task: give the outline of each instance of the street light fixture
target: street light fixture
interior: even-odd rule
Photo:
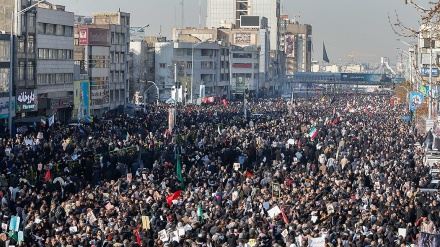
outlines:
[[[191,77],[191,93],[190,95],[191,103],[194,104],[193,99],[193,91],[194,75],[194,48],[197,46],[210,40],[210,38],[203,41],[197,42],[199,43],[194,43],[192,46],[192,54],[191,52],[192,58],[192,63],[191,70],[192,68]]]
[[[156,86],[155,82],[151,81],[147,81],[147,83],[151,83],[154,85],[152,85],[145,90],[143,94],[144,100],[144,106],[146,106],[146,94],[150,89],[151,88],[154,86],[156,89],[157,98],[156,99],[156,105],[158,105],[159,99],[159,89],[157,85]]]
[[[13,110],[12,106],[12,102],[13,78],[13,65],[14,41],[13,36],[14,38],[14,20],[15,16],[20,15],[26,12],[43,2],[46,2],[46,0],[41,0],[36,3],[20,11],[16,12],[11,12],[11,23],[10,44],[10,57],[9,84],[9,101],[8,122],[8,126],[10,137],[12,137],[12,110]]]

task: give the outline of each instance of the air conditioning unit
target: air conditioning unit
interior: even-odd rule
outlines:
[[[6,31],[4,30],[0,30],[0,34],[6,34]]]

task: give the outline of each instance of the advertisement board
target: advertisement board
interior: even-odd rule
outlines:
[[[34,89],[17,89],[16,92],[16,112],[19,113],[23,113],[27,112],[38,111],[38,98],[34,91]]]
[[[75,81],[74,84],[74,104],[76,109],[77,107],[78,111],[78,116],[79,118],[86,117],[90,116],[90,82],[88,81]]]
[[[79,45],[84,45],[84,46],[88,45],[95,46],[110,46],[110,34],[109,29],[95,28],[79,28]]]
[[[1,98],[0,99],[0,119],[8,118],[9,108],[9,98],[7,97],[3,97]],[[12,99],[12,117],[15,117],[15,99]]]
[[[421,75],[424,76],[429,76],[430,68],[428,67],[422,67],[421,70]],[[438,77],[439,70],[437,69],[439,68],[432,68],[432,77]]]
[[[409,95],[409,109],[412,111],[416,111],[417,109],[418,108],[423,105],[424,101],[424,97],[422,93],[418,92],[410,92]]]
[[[256,37],[255,33],[247,32],[239,32],[233,34],[233,44],[238,45],[255,45],[256,43]]]
[[[389,75],[383,74],[372,74],[354,73],[341,73],[341,80],[344,81],[351,81],[364,82],[375,83],[379,83],[383,82],[384,83],[391,82],[391,78]]]
[[[257,16],[241,15],[240,18],[240,24],[241,28],[259,28],[260,26],[260,18],[261,17]]]
[[[236,82],[235,93],[242,94],[240,93],[244,93],[245,89],[245,78],[244,76],[240,77],[237,76],[236,78]]]
[[[294,49],[294,42],[295,36],[293,35],[288,35],[286,36],[285,45],[285,51],[286,57],[293,57],[295,56]]]

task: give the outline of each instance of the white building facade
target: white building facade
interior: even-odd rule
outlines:
[[[160,100],[165,100],[169,98],[174,98],[175,78],[177,74],[177,80],[182,88],[182,98],[186,100],[191,100],[191,89],[194,103],[204,97],[211,96],[226,96],[228,92],[228,79],[229,70],[227,69],[229,65],[227,59],[229,52],[228,48],[221,42],[204,42],[200,43],[190,42],[176,42],[168,41],[166,42],[159,42],[155,43],[155,49],[156,53],[155,60],[155,70],[156,74],[155,81],[160,90]],[[175,68],[177,68],[177,72],[175,75]]]

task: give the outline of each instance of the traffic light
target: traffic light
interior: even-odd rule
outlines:
[[[140,82],[140,79],[138,77],[136,80],[137,84],[141,83]]]
[[[156,93],[156,99],[160,98],[159,97],[158,93],[157,95]]]

